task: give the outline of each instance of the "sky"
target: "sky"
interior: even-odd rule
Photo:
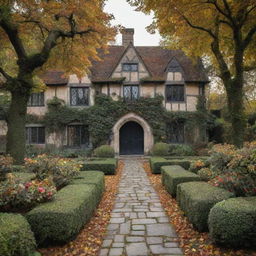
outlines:
[[[141,12],[135,11],[135,7],[131,7],[125,0],[108,0],[105,7],[105,11],[114,15],[116,19],[111,23],[114,25],[121,25],[128,28],[135,28],[134,43],[135,46],[155,46],[159,45],[160,39],[160,35],[157,33],[152,35],[146,31],[146,27],[151,24],[154,15],[146,15]],[[117,44],[121,45],[121,35],[118,35],[116,39]]]

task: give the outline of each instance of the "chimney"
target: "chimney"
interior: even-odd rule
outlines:
[[[122,45],[125,47],[127,47],[131,42],[133,46],[134,44],[134,29],[132,28],[125,28],[121,31],[122,37]]]

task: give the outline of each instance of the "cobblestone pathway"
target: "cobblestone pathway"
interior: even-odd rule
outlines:
[[[152,186],[142,166],[142,160],[134,159],[124,159],[125,164],[114,208],[111,214],[111,219],[107,229],[107,233],[100,252],[100,256],[119,256],[123,255],[134,256],[163,255],[183,255],[183,253],[176,241],[177,236],[166,215],[164,210],[161,205],[159,198]]]

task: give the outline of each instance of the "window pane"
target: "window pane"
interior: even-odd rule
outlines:
[[[68,126],[68,145],[72,147],[88,146],[89,144],[89,135],[88,126],[78,125],[71,125],[73,126]]]
[[[43,127],[38,127],[38,143],[40,144],[44,144],[45,142],[45,128]]]
[[[131,99],[131,86],[124,86],[124,98],[127,99]]]
[[[70,104],[73,106],[85,106],[89,105],[89,88],[74,87],[70,89]]]
[[[168,139],[170,143],[184,143],[184,123],[173,123],[168,125],[168,132],[167,130],[168,135]]]
[[[126,63],[122,65],[122,69],[123,71],[132,72],[130,71],[134,72],[138,71],[138,64],[136,63]]]
[[[44,92],[39,92],[41,93],[33,93],[31,94],[29,99],[28,102],[28,106],[44,106]]]
[[[166,97],[167,101],[184,101],[184,85],[167,85],[166,88]]]
[[[138,99],[139,97],[139,87],[137,86],[132,86],[132,99]]]

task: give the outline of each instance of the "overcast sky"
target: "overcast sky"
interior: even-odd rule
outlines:
[[[112,13],[115,17],[115,19],[113,22],[114,25],[120,24],[121,25],[128,28],[135,28],[134,43],[137,46],[154,46],[159,45],[160,35],[158,34],[151,35],[146,31],[146,27],[151,24],[152,20],[152,16],[146,15],[140,12],[136,12],[134,7],[132,7],[124,0],[107,0],[105,9],[108,13]],[[117,39],[117,44],[121,44],[121,35],[118,35],[116,41]]]

